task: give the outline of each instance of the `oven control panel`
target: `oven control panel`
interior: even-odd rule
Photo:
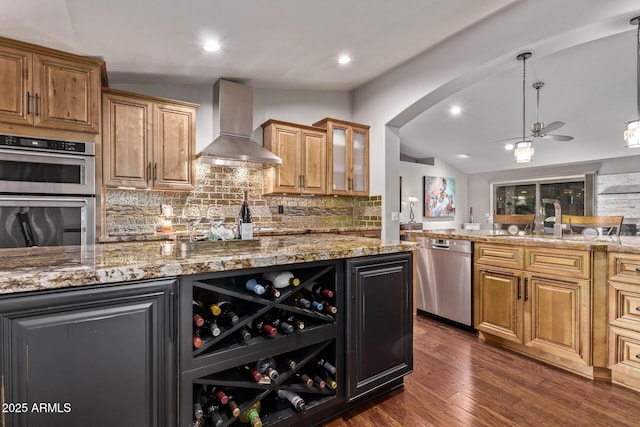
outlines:
[[[44,139],[10,135],[0,135],[0,146],[16,147],[39,150],[78,153],[86,155],[93,155],[92,149],[93,147],[93,143],[66,141]]]

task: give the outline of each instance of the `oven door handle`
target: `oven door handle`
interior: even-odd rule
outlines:
[[[68,159],[72,160],[86,162],[85,155],[72,155],[57,153],[41,152],[37,152],[25,150],[24,151],[12,149],[4,149],[0,148],[0,154],[4,154],[8,155],[12,159],[16,159],[27,156],[31,158],[39,157],[50,158],[59,158]]]

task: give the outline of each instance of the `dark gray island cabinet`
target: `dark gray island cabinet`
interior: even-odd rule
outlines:
[[[260,401],[260,416],[264,426],[315,425],[372,398],[403,385],[403,377],[412,371],[412,252],[405,252],[186,275],[176,278],[84,287],[62,290],[11,294],[0,298],[0,362],[2,377],[2,426],[192,426],[203,408],[202,426],[243,426],[238,415]],[[280,289],[280,296],[258,295],[246,290],[245,283],[268,272],[290,271],[301,283]],[[320,311],[298,305],[300,297],[313,298],[301,289],[313,289],[314,284],[331,292],[318,299],[331,309]],[[218,316],[206,316],[204,328],[194,324],[194,307],[222,307]],[[255,376],[254,368],[264,367],[267,360],[279,375],[265,371],[262,378]],[[304,400],[306,408],[295,409],[288,399],[292,392]],[[265,333],[262,325],[275,323],[276,335]],[[295,330],[284,331],[276,321],[297,325]],[[230,399],[223,404],[216,399],[220,391]],[[45,403],[43,411],[34,410],[33,404]],[[215,334],[210,324],[216,320]]]

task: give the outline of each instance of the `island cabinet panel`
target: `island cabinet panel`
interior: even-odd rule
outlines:
[[[413,267],[411,253],[384,256],[360,258],[347,261],[347,297],[349,314],[347,318],[347,374],[346,396],[349,401],[353,401],[395,382],[411,372],[413,368],[412,337],[413,307],[412,280]]]
[[[476,328],[486,340],[591,378],[596,375],[593,362],[592,307],[591,259],[589,251],[585,251],[477,243],[474,268],[474,323]]]
[[[0,330],[3,403],[27,403],[28,411],[3,413],[3,426],[51,427],[77,425],[108,426],[176,426],[176,411],[174,403],[177,395],[176,372],[177,356],[174,343],[175,280],[168,279],[113,286],[104,286],[4,298],[0,302]]]
[[[35,127],[93,133],[99,133],[100,107],[100,81],[102,61],[74,55],[8,39],[0,38],[0,91],[3,95],[0,101],[0,121],[6,123],[19,124]]]
[[[609,303],[607,365],[611,370],[612,382],[640,391],[640,254],[617,253],[613,252],[608,254],[609,268],[608,293]]]

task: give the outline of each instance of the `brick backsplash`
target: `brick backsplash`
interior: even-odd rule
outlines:
[[[248,191],[249,206],[256,226],[312,230],[321,230],[329,228],[348,228],[357,227],[378,228],[382,226],[381,210],[382,196],[360,197],[275,195],[262,195],[262,170],[198,164],[196,174],[196,187],[191,193],[181,193],[166,191],[156,191],[107,189],[105,197],[106,221],[106,236],[152,234],[163,220],[160,210],[161,204],[168,204],[173,207],[175,215],[172,222],[175,229],[183,230],[187,227],[180,217],[185,205],[213,206],[225,217],[225,223],[235,224],[245,190]],[[278,213],[278,206],[283,206],[283,214]]]

